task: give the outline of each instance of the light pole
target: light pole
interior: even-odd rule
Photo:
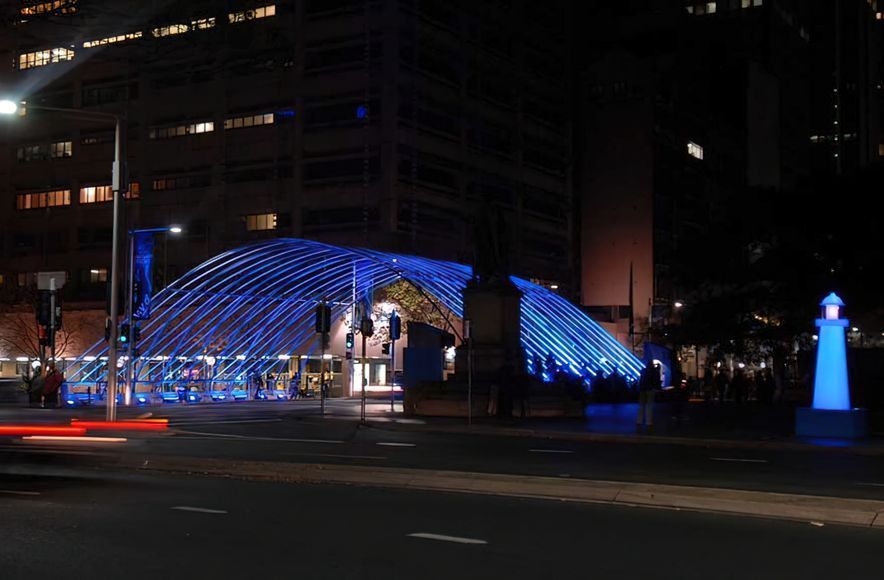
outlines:
[[[107,323],[109,327],[108,363],[106,420],[116,421],[117,363],[117,354],[119,299],[117,291],[119,285],[119,241],[121,214],[121,199],[128,190],[128,182],[125,165],[126,127],[124,115],[111,113],[35,105],[30,105],[23,101],[0,100],[0,114],[15,115],[23,105],[24,110],[31,109],[62,113],[72,117],[102,121],[113,120],[115,124],[115,153],[112,169],[113,212],[111,282],[110,302]]]
[[[165,233],[180,234],[183,230],[178,226],[170,226],[155,228],[128,230],[127,296],[127,315],[130,331],[128,346],[129,351],[127,359],[126,372],[126,390],[124,396],[124,404],[129,407],[135,392],[134,379],[136,375],[135,363],[138,334],[135,330],[136,322],[134,308],[134,288],[135,278],[134,274],[135,262],[135,244],[136,236],[140,234],[148,234]]]

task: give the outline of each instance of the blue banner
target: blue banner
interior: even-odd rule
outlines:
[[[135,253],[134,257],[133,288],[133,311],[135,320],[146,320],[150,317],[151,311],[153,272],[152,274],[154,239],[152,232],[135,233],[134,244]]]

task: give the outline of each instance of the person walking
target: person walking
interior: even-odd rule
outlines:
[[[42,367],[38,367],[34,369],[33,375],[28,384],[29,407],[33,407],[38,406],[42,407],[45,382]]]
[[[641,374],[639,381],[639,408],[636,420],[637,426],[644,426],[651,427],[653,424],[653,409],[655,392],[661,388],[660,370],[658,365],[652,362],[648,362]]]
[[[59,395],[62,383],[64,382],[64,376],[56,368],[54,363],[50,363],[48,372],[45,378],[43,391],[44,397],[44,406],[52,408],[59,406]]]

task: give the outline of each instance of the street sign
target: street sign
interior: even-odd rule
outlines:
[[[54,272],[38,272],[37,277],[37,282],[38,290],[57,290],[62,289],[66,281],[67,274],[63,271],[58,271]],[[55,280],[54,289],[52,286],[52,281]]]

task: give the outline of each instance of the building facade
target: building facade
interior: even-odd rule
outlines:
[[[37,109],[37,105],[126,114],[130,192],[124,213],[128,229],[180,224],[181,237],[163,236],[156,245],[157,283],[161,287],[209,257],[252,240],[285,235],[471,263],[471,227],[481,211],[500,211],[506,220],[513,273],[566,289],[575,288],[572,198],[568,176],[571,157],[568,4],[503,0],[477,3],[424,0],[293,0],[265,1],[55,0],[6,2],[0,52],[7,65],[0,73],[0,97],[28,101],[34,108],[25,115],[0,120],[0,271],[5,302],[23,298],[39,270],[66,270],[69,276],[67,303],[101,304],[106,298],[111,238],[111,165],[114,134],[110,124]]]
[[[681,300],[692,288],[680,287],[675,272],[686,249],[722,232],[710,231],[708,224],[746,191],[765,192],[760,198],[774,199],[780,192],[799,192],[821,174],[832,175],[839,166],[856,168],[873,161],[880,144],[878,112],[881,91],[875,88],[880,51],[877,2],[864,0],[835,2],[843,15],[838,22],[818,4],[785,0],[721,0],[714,2],[664,0],[652,3],[626,1],[588,6],[578,20],[597,24],[580,45],[575,39],[576,190],[580,219],[581,301],[624,342],[643,342],[648,328],[675,316]],[[832,99],[837,86],[846,97],[839,110]],[[839,67],[835,67],[836,41],[841,43]],[[854,127],[833,133],[832,127]],[[825,118],[826,133],[817,128]]]

